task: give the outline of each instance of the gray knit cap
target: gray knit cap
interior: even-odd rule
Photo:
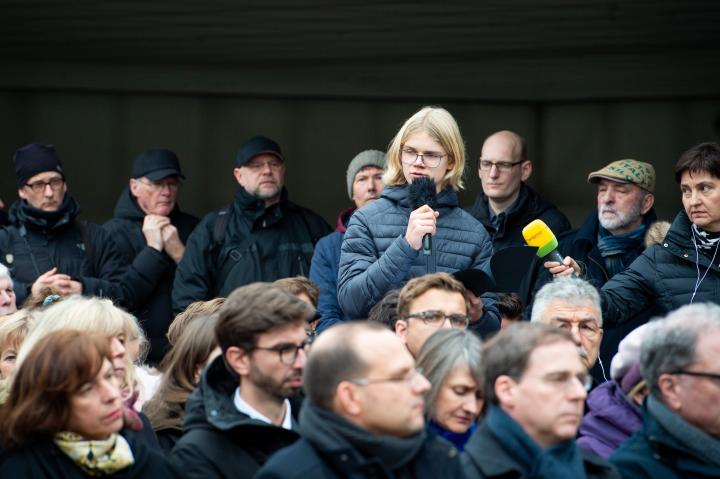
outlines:
[[[363,168],[369,166],[374,166],[381,169],[385,169],[386,157],[386,153],[378,150],[365,150],[356,155],[350,163],[347,169],[346,177],[348,193],[349,198],[352,199],[353,184],[356,174]]]

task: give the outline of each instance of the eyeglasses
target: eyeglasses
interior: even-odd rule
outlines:
[[[483,171],[490,171],[494,165],[497,168],[499,172],[508,172],[515,166],[519,164],[523,163],[523,160],[515,162],[502,161],[492,162],[494,161],[480,159],[478,162],[479,169]]]
[[[407,165],[413,165],[420,157],[422,162],[427,168],[434,168],[438,166],[445,155],[435,152],[418,153],[412,148],[403,147],[401,150],[401,162]]]
[[[716,381],[720,381],[720,374],[716,373],[702,372],[695,371],[680,370],[670,374],[681,375],[686,375],[705,378],[711,379]]]
[[[450,324],[453,328],[463,329],[468,327],[470,316],[459,314],[446,314],[445,312],[438,310],[427,310],[420,312],[408,314],[404,318],[415,318],[420,319],[427,325],[439,327],[443,324],[446,319],[449,320]]]
[[[159,191],[167,187],[171,191],[177,191],[181,185],[181,181],[175,181],[161,182],[163,183],[152,181],[143,181],[141,178],[140,182],[149,188],[153,191]]]
[[[350,380],[351,383],[361,386],[367,386],[373,384],[392,382],[390,383],[406,382],[407,385],[412,387],[417,379],[423,376],[423,368],[414,368],[404,375],[400,377],[388,378],[358,378]]]
[[[273,352],[277,353],[281,362],[286,365],[291,365],[295,363],[300,350],[305,351],[308,345],[308,341],[304,341],[299,344],[286,343],[267,348],[263,347],[256,347],[253,349]]]
[[[593,322],[587,321],[577,323],[565,322],[559,322],[553,323],[558,327],[572,333],[573,328],[577,325],[578,333],[582,336],[590,340],[594,339],[600,334],[600,329]]]
[[[268,161],[252,161],[245,164],[244,166],[255,172],[264,170],[267,164],[273,171],[277,171],[281,168],[283,164],[280,160],[276,159],[272,159]]]
[[[64,183],[64,178],[53,178],[48,181],[40,181],[24,184],[28,187],[35,193],[42,193],[48,185],[54,191],[58,191]]]
[[[580,373],[576,375],[568,372],[557,372],[555,373],[550,373],[542,377],[543,381],[556,387],[563,389],[568,389],[577,384],[576,381],[583,387],[585,391],[589,391],[591,389],[593,380],[589,374],[584,373]]]

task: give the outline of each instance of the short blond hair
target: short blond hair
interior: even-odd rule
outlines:
[[[442,146],[453,163],[453,167],[446,173],[442,180],[442,188],[449,184],[457,191],[464,188],[463,177],[465,165],[465,146],[457,123],[451,114],[445,109],[438,107],[426,106],[417,112],[405,122],[389,145],[387,153],[387,168],[383,178],[386,185],[398,185],[407,183],[402,169],[401,150],[404,143],[410,135],[420,132],[425,132]]]

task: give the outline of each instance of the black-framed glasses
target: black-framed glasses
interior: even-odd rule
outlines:
[[[304,341],[298,344],[290,343],[282,343],[268,348],[255,346],[254,350],[268,351],[277,353],[280,360],[283,364],[288,365],[294,364],[301,349],[304,353],[307,349],[308,341]]]
[[[500,172],[508,172],[515,166],[520,164],[524,162],[524,159],[516,162],[502,161],[494,161],[479,159],[478,164],[479,169],[483,171],[490,171],[494,165]]]
[[[166,187],[170,189],[170,191],[177,191],[181,185],[181,181],[177,180],[173,181],[160,182],[150,181],[143,181],[141,178],[140,182],[149,188],[153,191],[159,191]]]
[[[714,380],[720,382],[720,374],[716,373],[703,372],[697,371],[680,370],[672,373],[672,374],[677,375],[685,375],[705,378]]]
[[[401,150],[401,162],[407,165],[413,165],[419,157],[424,165],[429,168],[434,168],[438,166],[445,155],[441,154],[438,152],[432,152],[420,153],[411,148],[403,147]]]
[[[412,318],[421,319],[425,324],[437,327],[440,327],[444,322],[447,319],[452,327],[462,329],[467,328],[470,319],[468,315],[456,314],[447,314],[443,311],[437,310],[428,310],[405,315],[405,319]]]
[[[357,378],[350,380],[351,383],[362,386],[374,384],[392,382],[390,383],[405,382],[411,387],[419,377],[423,377],[423,368],[417,367],[400,377],[384,378]]]
[[[26,183],[25,186],[29,187],[32,191],[36,193],[42,193],[48,185],[54,191],[58,191],[64,183],[64,178],[53,178],[48,181],[38,181],[31,183]]]

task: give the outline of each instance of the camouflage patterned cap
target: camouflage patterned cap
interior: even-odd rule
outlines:
[[[599,170],[590,173],[588,177],[588,182],[592,183],[596,183],[602,178],[614,181],[628,183],[632,183],[652,193],[655,186],[655,171],[653,166],[648,163],[632,159],[623,159],[611,163]]]

